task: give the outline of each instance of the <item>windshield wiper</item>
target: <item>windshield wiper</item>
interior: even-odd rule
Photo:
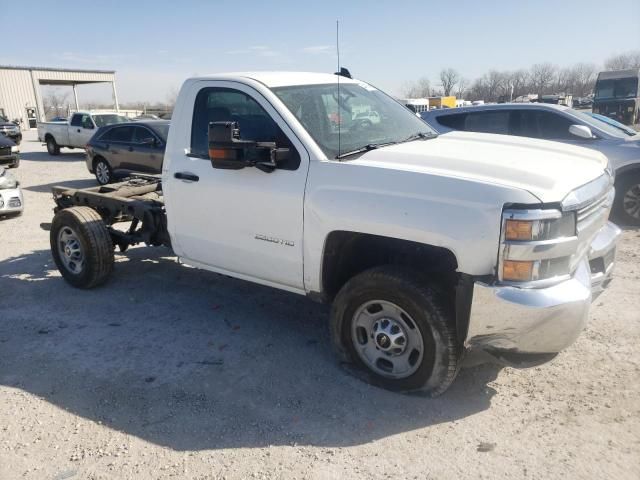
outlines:
[[[367,152],[378,148],[390,145],[396,144],[398,142],[385,142],[383,143],[374,143],[368,144],[362,147],[340,154],[335,157],[336,159],[340,159],[351,156],[361,153]]]
[[[434,138],[438,136],[438,134],[429,132],[419,132],[414,134],[399,142],[397,143],[404,143],[413,141],[421,139],[430,139]]]

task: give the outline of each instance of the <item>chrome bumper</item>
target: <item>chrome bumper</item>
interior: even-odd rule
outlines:
[[[474,285],[468,332],[465,342],[466,348],[476,348],[499,354],[542,354],[557,353],[574,342],[586,325],[590,304],[610,283],[614,266],[615,246],[621,230],[609,221],[593,240],[589,254],[578,266],[572,278],[547,288],[519,288],[511,286],[491,285],[477,281]]]

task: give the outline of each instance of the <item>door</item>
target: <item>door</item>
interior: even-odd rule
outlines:
[[[125,125],[111,128],[100,138],[100,143],[104,143],[105,155],[109,163],[114,170],[121,169],[128,169],[131,162],[132,144],[134,126]]]
[[[161,173],[163,154],[163,144],[151,130],[142,126],[137,126],[133,128],[133,137],[126,156],[127,160],[130,164],[130,166],[123,165],[123,168],[128,168],[132,170],[149,173]]]
[[[172,125],[171,142],[165,157],[164,184],[165,200],[174,250],[187,262],[264,283],[275,285],[299,292],[303,291],[303,202],[309,159],[307,151],[268,101],[258,92],[250,87],[233,82],[213,81],[202,81],[193,83],[193,88],[185,98],[184,112],[191,112],[190,105],[194,106],[191,125],[186,118]],[[208,157],[208,122],[226,120],[239,122],[241,139],[276,142],[278,148],[290,148],[290,160],[270,174],[250,167],[239,170],[214,169]],[[177,180],[174,175],[184,176]]]
[[[554,112],[537,109],[521,109],[512,111],[510,130],[512,135],[515,135],[556,141],[583,146],[592,146],[594,139],[584,139],[571,134],[569,130],[570,126],[574,124],[581,124],[578,120],[574,120],[561,114],[560,112]]]
[[[69,140],[70,146],[84,148],[95,132],[95,126],[89,114],[74,114],[69,129]]]

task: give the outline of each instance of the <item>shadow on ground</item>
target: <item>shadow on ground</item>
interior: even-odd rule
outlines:
[[[20,157],[21,161],[52,162],[70,162],[85,161],[85,151],[82,149],[75,149],[73,150],[62,150],[60,155],[55,156],[49,155],[48,151],[26,152],[21,152]]]
[[[124,257],[119,256],[109,284],[87,292],[71,288],[59,277],[47,249],[0,261],[0,290],[3,296],[0,306],[0,384],[30,392],[70,412],[146,440],[178,450],[188,450],[294,444],[332,446],[362,444],[386,436],[463,418],[488,409],[494,390],[486,385],[497,376],[498,365],[484,365],[462,370],[455,384],[444,396],[434,399],[397,394],[371,387],[347,374],[336,362],[332,354],[327,327],[328,307],[308,301],[303,297],[179,265],[165,249],[134,248]]]

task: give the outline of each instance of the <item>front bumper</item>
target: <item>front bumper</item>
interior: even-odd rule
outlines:
[[[24,207],[24,201],[21,189],[19,188],[4,189],[0,189],[0,215],[16,213],[22,212]]]
[[[580,264],[571,278],[553,286],[545,288],[520,288],[509,286],[491,285],[478,281],[474,285],[468,332],[465,342],[467,348],[484,350],[509,363],[518,363],[506,359],[557,353],[574,342],[586,325],[590,304],[610,283],[614,266],[615,246],[621,230],[609,221],[593,240],[589,254]]]
[[[16,164],[19,160],[19,155],[20,154],[16,153],[15,154],[7,155],[0,156],[0,165],[12,165]]]

